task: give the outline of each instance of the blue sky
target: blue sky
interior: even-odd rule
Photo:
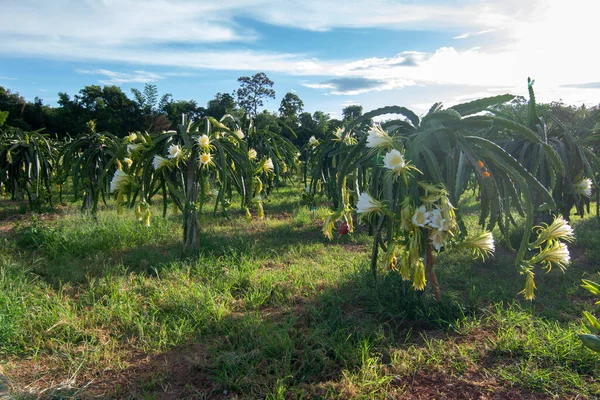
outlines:
[[[170,93],[177,99],[195,99],[202,106],[218,92],[231,92],[238,87],[236,78],[263,70],[274,81],[277,99],[268,102],[265,107],[275,111],[286,92],[293,91],[303,100],[307,111],[323,110],[338,118],[344,106],[360,103],[366,110],[393,104],[406,106],[422,114],[433,102],[440,101],[447,105],[506,92],[525,95],[527,76],[536,78],[536,94],[540,101],[562,100],[571,104],[598,104],[600,100],[600,58],[590,43],[595,42],[594,28],[600,9],[597,0],[424,0],[420,1],[370,0],[230,0],[221,2],[189,0],[1,0],[0,9],[0,85],[20,93],[30,100],[37,96],[54,105],[59,91],[75,94],[87,84],[117,84],[129,95],[131,87],[143,88],[144,83],[157,84],[160,93]]]

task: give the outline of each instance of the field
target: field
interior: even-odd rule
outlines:
[[[39,214],[19,213],[19,205],[4,198],[0,202],[0,372],[13,399],[64,398],[223,399],[246,398],[366,398],[447,399],[594,398],[600,394],[598,354],[583,347],[576,335],[583,332],[582,311],[594,311],[594,298],[579,286],[581,278],[597,279],[600,268],[600,221],[591,215],[585,219],[571,216],[578,240],[570,247],[572,263],[564,274],[558,269],[536,275],[536,300],[526,302],[519,293],[524,281],[514,265],[514,254],[499,242],[495,256],[483,263],[466,252],[440,255],[436,266],[444,297],[441,303],[434,302],[429,291],[416,292],[394,272],[380,270],[375,282],[370,270],[371,238],[363,225],[355,233],[329,241],[322,236],[321,227],[328,205],[322,201],[313,212],[300,202],[301,186],[297,184],[276,190],[265,203],[266,219],[247,222],[243,214],[232,210],[229,219],[205,214],[201,220],[201,247],[198,256],[184,258],[181,252],[181,215],[171,215],[163,220],[158,204],[152,209],[153,219],[149,229],[136,222],[132,208],[119,216],[112,204],[100,207],[96,220],[79,212],[78,204],[63,205]],[[460,205],[469,225],[476,225],[477,204],[467,195]],[[510,238],[518,245],[518,231]]]

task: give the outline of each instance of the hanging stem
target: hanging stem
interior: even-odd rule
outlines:
[[[438,281],[436,275],[434,271],[434,265],[433,246],[431,243],[427,243],[427,248],[425,262],[425,270],[426,276],[432,286],[432,290],[434,297],[437,302],[441,302],[442,298],[441,297],[441,293]]]
[[[183,212],[183,231],[184,253],[188,253],[198,248],[199,246],[199,211],[197,206],[199,194],[199,185],[198,180],[196,177],[197,170],[196,165],[198,155],[195,146],[187,163],[186,168],[186,187],[187,191],[186,196],[186,201]]]

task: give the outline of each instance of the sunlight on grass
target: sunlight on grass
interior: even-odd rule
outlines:
[[[313,212],[300,204],[297,190],[289,190],[287,201],[275,200],[264,205],[268,218],[247,223],[241,214],[226,219],[206,215],[199,256],[184,259],[180,246],[180,217],[153,218],[150,229],[137,224],[132,209],[119,217],[111,208],[99,211],[97,222],[74,211],[53,220],[25,219],[10,236],[3,237],[0,270],[0,368],[14,383],[15,395],[27,395],[21,389],[35,380],[31,390],[41,391],[62,380],[73,378],[78,389],[89,383],[88,392],[120,397],[141,397],[164,389],[172,378],[168,371],[156,370],[153,375],[132,376],[139,354],[159,355],[179,348],[188,371],[202,371],[212,391],[242,394],[247,397],[270,398],[358,397],[371,398],[402,397],[426,377],[443,376],[443,383],[486,384],[499,393],[534,393],[563,396],[592,395],[600,390],[596,377],[598,358],[580,345],[575,334],[582,332],[581,311],[594,309],[589,296],[578,287],[580,279],[598,271],[598,222],[593,218],[573,221],[578,237],[573,265],[565,273],[540,274],[538,298],[533,302],[525,302],[517,295],[523,284],[513,264],[514,254],[504,249],[484,263],[472,259],[469,253],[442,254],[438,260],[438,276],[445,295],[442,303],[435,303],[428,294],[417,293],[395,273],[380,272],[375,285],[369,272],[370,238],[361,226],[356,233],[329,241],[323,238],[318,221],[328,212],[324,205]],[[113,388],[93,388],[99,376],[117,377]],[[195,343],[202,345],[205,356],[186,355],[186,349]],[[477,223],[469,216],[468,225]]]

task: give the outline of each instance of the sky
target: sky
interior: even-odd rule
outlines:
[[[433,103],[441,101],[447,106],[484,97],[507,93],[526,96],[527,76],[534,78],[537,101],[597,105],[600,101],[600,54],[595,47],[597,18],[600,13],[600,1],[595,0],[251,0],[0,0],[0,85],[31,100],[36,96],[55,106],[60,91],[73,95],[87,85],[119,85],[129,96],[132,88],[143,89],[145,83],[156,84],[160,94],[171,93],[175,99],[193,99],[203,106],[219,92],[231,93],[239,86],[236,78],[264,72],[274,81],[277,98],[266,103],[265,109],[276,110],[285,93],[294,92],[303,100],[306,112],[323,111],[338,119],[344,106],[361,104],[365,111],[389,105],[402,105],[422,115]]]

